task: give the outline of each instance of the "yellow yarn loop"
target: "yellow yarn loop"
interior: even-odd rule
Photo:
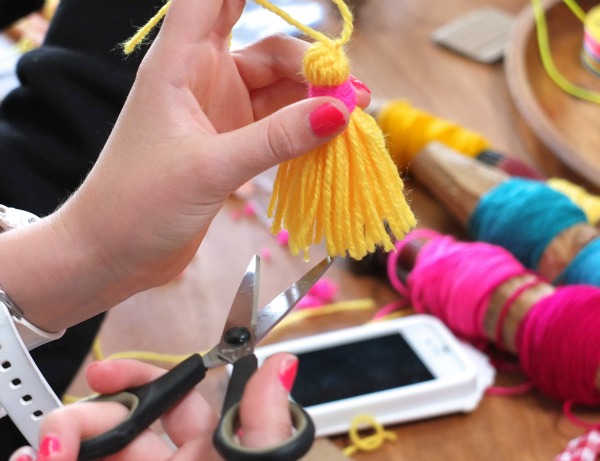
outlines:
[[[359,451],[366,451],[370,452],[379,449],[385,441],[394,441],[398,438],[395,433],[387,430],[370,415],[358,415],[352,422],[349,433],[349,437],[352,444],[344,449],[344,454],[350,456]],[[374,431],[368,436],[361,437],[359,431],[364,429],[365,424]]]
[[[574,184],[564,179],[558,178],[552,178],[547,180],[547,184],[552,188],[562,193],[568,197],[583,210],[589,222],[595,225],[600,223],[600,197],[590,194],[582,187]]]
[[[390,154],[394,162],[401,171],[406,171],[411,161],[429,142],[438,141],[465,155],[473,157],[490,147],[491,143],[478,133],[468,130],[453,122],[438,118],[431,114],[413,107],[407,101],[397,100],[389,103],[381,110],[377,117],[377,121],[387,137]]]

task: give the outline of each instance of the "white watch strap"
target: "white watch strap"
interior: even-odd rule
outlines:
[[[0,303],[0,403],[22,434],[33,447],[37,449],[38,443],[39,425],[44,414],[62,405],[44,378],[31,357],[24,342],[21,338],[16,324],[18,320],[14,318],[4,301]]]

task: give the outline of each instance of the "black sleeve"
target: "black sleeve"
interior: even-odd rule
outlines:
[[[61,0],[43,46],[22,56],[17,69],[21,85],[10,93],[0,104],[0,204],[23,209],[42,216],[51,213],[79,186],[96,160],[114,124],[134,79],[145,48],[126,58],[117,45],[128,38],[164,5],[164,0]],[[103,316],[99,316],[68,330],[64,338],[34,350],[32,356],[53,389],[60,396],[65,392],[82,363],[100,326]],[[24,441],[7,417],[0,420],[0,460],[5,460]]]
[[[4,29],[16,21],[31,13],[42,9],[45,0],[0,0],[0,30]]]

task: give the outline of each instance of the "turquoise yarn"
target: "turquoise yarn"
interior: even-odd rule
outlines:
[[[557,285],[562,284],[567,285],[584,284],[600,286],[600,237],[594,239],[586,245],[582,249],[565,269],[557,278],[553,283]]]
[[[474,239],[498,245],[510,251],[525,267],[535,270],[544,251],[548,245],[560,232],[579,223],[588,223],[585,213],[565,195],[549,187],[543,182],[521,178],[510,178],[492,189],[480,199],[477,206],[468,223],[468,230]]]

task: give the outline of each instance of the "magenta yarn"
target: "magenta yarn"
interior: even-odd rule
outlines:
[[[433,314],[446,323],[455,334],[471,340],[487,340],[483,325],[491,294],[503,283],[510,279],[530,272],[525,268],[506,250],[494,245],[481,242],[465,243],[455,241],[452,237],[444,236],[429,230],[417,230],[410,233],[396,245],[398,253],[390,255],[388,262],[388,273],[394,287],[410,301],[416,312]],[[409,241],[423,237],[432,238],[420,250],[414,267],[409,274],[405,285],[400,282],[395,275],[398,254]]]
[[[600,393],[594,385],[600,364],[600,290],[596,286],[572,285],[558,288],[553,295],[543,298],[534,305],[524,318],[517,333],[517,348],[521,366],[537,387],[548,396],[564,401],[588,405],[600,404]]]
[[[397,252],[392,252],[388,259],[388,275],[392,284],[417,312],[430,314],[439,318],[457,335],[476,344],[492,342],[482,327],[492,293],[504,282],[514,277],[532,273],[500,246],[478,242],[458,242],[449,236],[443,236],[434,231],[422,229],[411,232],[396,245]],[[600,405],[600,393],[595,385],[600,365],[600,287],[589,285],[570,285],[559,288],[538,300],[525,315],[517,331],[516,344],[519,363],[523,371],[540,391],[550,397],[566,402],[587,405]],[[429,239],[419,251],[413,268],[403,284],[396,275],[398,254],[412,240],[421,238]],[[550,283],[538,277],[508,297],[499,320],[500,324],[519,293],[537,283]]]
[[[334,97],[344,102],[350,113],[353,111],[357,104],[356,90],[349,80],[348,80],[340,85],[334,86],[319,86],[309,85],[309,97],[324,96],[329,96]]]

